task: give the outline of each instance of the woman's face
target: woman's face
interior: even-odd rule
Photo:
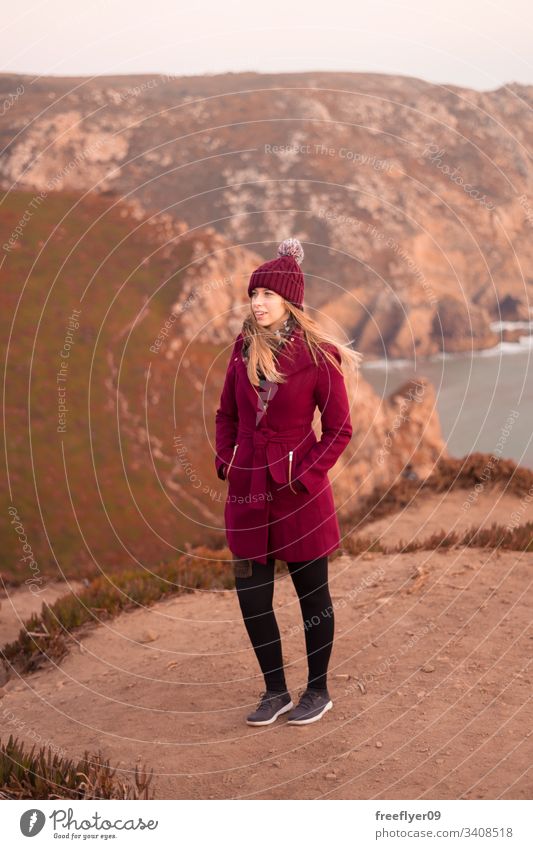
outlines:
[[[258,287],[252,291],[251,298],[251,309],[259,325],[266,328],[273,326],[275,330],[288,316],[288,310],[286,309],[284,300],[281,295],[266,288]]]

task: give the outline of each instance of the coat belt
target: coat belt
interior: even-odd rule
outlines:
[[[240,426],[236,442],[245,437],[251,437],[254,449],[252,463],[250,493],[252,497],[250,507],[263,510],[267,499],[267,468],[269,464],[267,449],[268,443],[283,443],[295,439],[301,441],[312,432],[308,427],[302,426],[280,431],[269,428],[251,428]]]

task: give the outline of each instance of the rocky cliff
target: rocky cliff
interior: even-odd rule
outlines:
[[[105,192],[136,199],[143,210],[166,212],[185,222],[192,234],[205,227],[222,237],[210,258],[190,267],[191,285],[206,278],[212,289],[201,295],[209,322],[202,325],[191,311],[187,330],[227,340],[246,301],[246,278],[256,259],[271,257],[278,241],[290,234],[303,240],[306,252],[307,303],[325,321],[341,326],[367,356],[407,357],[490,346],[499,341],[489,322],[500,319],[528,320],[533,282],[532,204],[533,168],[527,152],[533,140],[533,87],[514,84],[486,92],[427,83],[415,78],[370,74],[309,73],[272,75],[244,73],[196,77],[135,76],[87,78],[42,78],[2,75],[0,85],[4,98],[13,93],[3,122],[0,174],[4,188],[27,188],[39,195],[59,189]],[[230,321],[219,321],[219,306]],[[219,284],[230,273],[232,282]]]

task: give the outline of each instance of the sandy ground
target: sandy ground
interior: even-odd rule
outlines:
[[[99,749],[129,777],[136,762],[155,768],[154,788],[158,798],[413,799],[476,798],[532,799],[533,783],[531,770],[533,737],[531,591],[533,554],[465,549],[455,551],[337,558],[330,563],[330,585],[335,609],[335,642],[329,670],[329,687],[334,706],[321,721],[305,727],[288,726],[284,717],[265,729],[246,726],[244,717],[256,704],[263,681],[245,631],[235,591],[195,592],[120,617],[76,636],[71,651],[58,668],[51,666],[25,678],[8,681],[1,700],[2,739],[12,732],[28,744],[41,739],[71,757]],[[290,577],[286,572],[276,578],[275,605],[283,641],[287,680],[294,700],[305,683],[307,670],[301,614]]]
[[[489,489],[484,488],[477,492],[473,489],[468,489],[445,492],[438,494],[421,492],[411,503],[398,513],[365,525],[361,532],[365,535],[375,536],[388,546],[392,546],[420,539],[427,539],[434,533],[444,530],[462,533],[470,527],[489,527],[494,523],[506,526],[510,523],[522,524],[533,521],[533,499],[519,498],[515,495],[507,493],[505,486],[495,485]]]
[[[51,605],[55,601],[69,591],[75,593],[79,592],[83,587],[83,583],[72,581],[68,583],[51,581],[41,585],[34,584],[32,589],[27,585],[23,585],[16,590],[1,588],[0,593],[0,645],[16,640],[25,621],[30,618],[32,614],[40,614],[44,602]]]

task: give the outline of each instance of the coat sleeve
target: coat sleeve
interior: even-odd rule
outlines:
[[[235,343],[226,371],[225,379],[218,408],[215,417],[215,436],[216,448],[215,465],[218,478],[225,480],[225,467],[230,461],[238,429],[238,412],[235,391],[235,358],[237,354],[237,343]]]
[[[343,374],[323,357],[319,365],[315,392],[315,399],[321,413],[322,437],[300,460],[294,467],[294,479],[299,481],[308,493],[315,493],[324,487],[324,476],[331,467],[333,467],[351,439],[353,431],[350,416],[350,407]],[[330,346],[329,350],[333,353],[340,366],[341,356],[336,346]]]

